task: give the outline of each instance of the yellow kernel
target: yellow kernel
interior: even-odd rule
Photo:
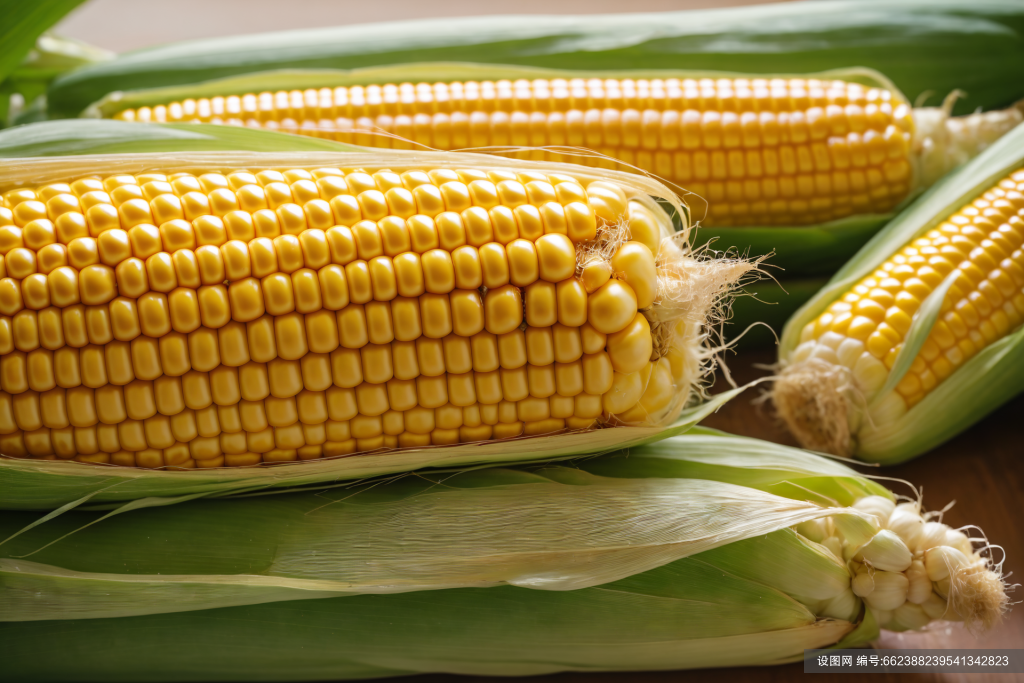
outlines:
[[[423,328],[423,333],[427,338],[440,339],[452,332],[452,313],[449,298],[447,294],[428,293],[423,294],[419,299],[420,309],[420,316]]]
[[[492,289],[489,289],[484,300],[485,314],[485,326],[488,332],[498,335],[507,333],[515,329],[522,323],[523,317],[522,297],[518,288],[510,285],[506,285]]]
[[[639,371],[650,359],[653,349],[653,344],[649,323],[642,313],[637,313],[632,322],[620,331],[609,335],[607,343],[607,348],[615,373],[627,374]]]
[[[549,282],[559,282],[572,276],[576,268],[576,256],[573,244],[565,235],[557,234],[548,234],[539,238],[535,244],[540,278]]]
[[[177,275],[175,265],[170,255],[165,252],[160,252],[149,257],[145,262],[146,280],[150,289],[166,293],[178,286]],[[217,263],[222,263],[218,258]],[[224,281],[222,279],[216,282]]]
[[[846,331],[846,335],[854,339],[865,340],[874,332],[877,326],[876,322],[870,318],[863,316],[856,316],[851,321]]]
[[[424,283],[426,291],[437,294],[446,294],[455,288],[455,274],[452,256],[449,252],[442,249],[433,249],[423,254],[421,260]]]
[[[613,258],[611,264],[612,271],[619,277],[628,283],[636,295],[638,308],[643,309],[651,305],[654,301],[657,290],[657,274],[654,258],[649,248],[640,242],[627,242],[620,247]]]
[[[587,293],[592,293],[598,289],[608,281],[612,274],[612,266],[610,262],[602,259],[595,259],[589,263],[583,268],[582,275],[582,282]]]
[[[618,280],[610,280],[590,296],[587,301],[588,311],[587,322],[599,332],[606,334],[617,332],[622,329],[635,317],[637,310],[637,299],[631,287],[625,282]]]
[[[484,304],[479,292],[474,289],[461,289],[451,292],[450,299],[454,333],[463,337],[469,337],[483,331],[485,321]]]
[[[539,275],[539,266],[537,249],[534,242],[524,239],[517,239],[510,243],[506,248],[510,278],[510,282],[517,287],[525,287],[536,281]]]
[[[609,355],[603,351],[592,354],[585,354],[582,359],[584,382],[584,391],[588,394],[601,395],[609,391],[612,385],[614,370]]]

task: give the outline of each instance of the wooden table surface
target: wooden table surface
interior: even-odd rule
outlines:
[[[1004,547],[1007,558],[1004,567],[1012,582],[1024,575],[1024,519],[1020,507],[1024,497],[1024,394],[943,446],[903,465],[888,468],[860,467],[862,473],[907,481],[923,490],[926,509],[936,510],[956,501],[943,520],[955,528],[972,523],[982,528],[991,542]],[[782,666],[677,672],[580,674],[568,673],[521,680],[543,683],[659,683],[682,680],[714,680],[719,683],[781,683],[803,675],[801,663]],[[876,646],[883,649],[902,648],[1024,648],[1024,606],[1016,606],[995,630],[975,637],[959,624],[942,624],[925,632],[900,634],[884,632]],[[764,389],[754,388],[739,396],[702,424],[737,434],[794,446],[798,445],[772,415],[770,404],[755,404]],[[875,683],[894,681],[917,683],[943,683],[1024,680],[1024,675],[994,674],[874,674],[869,680]],[[737,382],[742,384],[769,373],[754,366],[771,364],[776,359],[772,351],[743,352],[726,360]],[[475,683],[509,681],[505,678],[473,677],[431,675],[413,678],[416,683]],[[814,680],[850,683],[857,678],[839,674],[818,674]],[[888,480],[885,485],[899,494],[914,495],[909,486]],[[1018,589],[1011,599],[1020,600],[1024,589]],[[729,388],[722,381],[714,391]]]

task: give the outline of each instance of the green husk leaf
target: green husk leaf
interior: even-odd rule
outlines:
[[[684,560],[620,582],[583,590],[551,593],[511,587],[470,588],[392,595],[356,596],[132,618],[0,624],[0,651],[7,673],[18,680],[107,681],[254,680],[333,680],[431,672],[473,675],[536,675],[559,671],[658,670],[779,663],[801,659],[803,649],[829,647],[854,630],[854,623],[814,619],[801,605],[777,591]],[[117,656],[111,656],[111,643],[119,644]]]
[[[1024,329],[1018,329],[971,358],[896,421],[880,429],[866,419],[856,433],[857,457],[874,462],[893,464],[913,458],[960,432],[1021,391],[1024,386]],[[1019,125],[974,159],[938,182],[880,232],[789,320],[784,329],[779,352],[780,360],[786,360],[796,347],[803,327],[823,312],[830,304],[908,243],[926,233],[1009,173],[1024,165],[1024,125]]]
[[[799,595],[818,600],[828,600],[850,587],[850,572],[842,561],[822,546],[807,540],[791,529],[783,529],[764,536],[746,539],[704,552],[694,558],[736,576],[769,586],[789,595]]]
[[[729,472],[742,479],[756,459],[742,448],[758,442],[700,429],[697,434],[634,450],[628,460],[648,465],[655,478],[603,477],[557,465],[439,473],[317,494],[290,494],[257,500],[197,501],[172,508],[142,510],[97,524],[39,553],[43,559],[59,558],[62,567],[12,558],[0,559],[0,600],[21,623],[0,623],[0,656],[17,680],[326,680],[432,672],[478,675],[526,675],[568,670],[653,670],[780,663],[799,660],[803,650],[863,641],[869,631],[847,621],[817,618],[791,594],[797,589],[814,601],[846,589],[850,576],[842,561],[792,531],[764,507],[766,503],[841,515],[851,512],[795,503],[731,483],[665,477],[656,466],[693,459],[723,477]],[[533,575],[516,586],[464,587],[407,592],[390,582],[380,594],[328,598],[338,582],[325,574],[356,571],[383,584],[407,571],[456,577],[475,557],[493,570],[525,564]],[[766,459],[780,475],[857,476],[842,464],[792,448],[773,446]],[[625,559],[686,536],[690,551],[644,570]],[[73,512],[34,529],[20,544],[35,545],[93,516]],[[287,578],[259,568],[274,564],[290,547],[304,550]],[[21,525],[29,513],[0,514],[0,528]],[[228,592],[250,604],[212,610]],[[115,617],[141,608],[175,613]],[[563,583],[567,576],[588,574],[587,580],[575,587]],[[346,526],[360,537],[354,542],[337,538]],[[118,657],[109,657],[109,644],[120,644]],[[551,566],[553,555],[561,555],[559,570]],[[325,555],[325,544],[344,552]],[[695,441],[719,446],[689,448]],[[549,552],[528,552],[546,544]]]
[[[941,382],[899,420],[883,428],[862,428],[858,433],[857,458],[886,465],[900,463],[935,448],[977,422],[1024,390],[1024,327],[986,347],[964,363],[958,370]]]
[[[837,649],[845,649],[861,647],[877,640],[880,635],[880,628],[871,610],[865,608],[862,612],[861,621],[854,630],[847,634],[844,638],[830,648]]]
[[[79,40],[62,36],[45,33],[38,37],[34,46],[19,66],[10,75],[10,79],[40,81],[47,83],[57,76],[75,68],[111,59],[115,56],[113,52],[97,47]]]
[[[26,123],[28,118],[39,114],[41,121],[46,119],[45,93],[50,82],[62,73],[92,63],[112,58],[113,53],[76,40],[45,33],[38,38],[26,57],[0,84],[0,129],[6,124]],[[10,112],[10,96],[15,93],[20,94],[27,105],[18,112]]]
[[[855,514],[848,509],[776,496],[729,482],[675,477],[607,477],[549,464],[531,472],[492,469],[466,473],[436,473],[322,491],[229,501],[196,501],[171,508],[151,508],[112,518],[95,513],[70,513],[26,530],[0,549],[0,593],[6,605],[0,620],[55,619],[69,613],[82,618],[134,615],[346,594],[399,592],[507,584],[552,591],[574,590],[618,580],[701,552],[761,536],[749,552],[763,558],[771,554],[802,576],[806,594],[816,597],[813,586],[831,596],[846,567],[826,559],[816,547],[790,532],[772,540],[773,533],[810,519]],[[773,563],[766,560],[744,573],[736,566],[733,551],[723,551],[707,560],[719,568],[785,590],[787,578],[771,579]],[[0,520],[0,535],[8,536],[31,520],[29,513],[6,513]],[[833,466],[814,455],[787,448],[790,461],[828,471]],[[737,439],[708,435],[697,441],[715,440],[726,464]],[[672,439],[670,449],[684,457],[691,451],[689,437]],[[657,473],[658,453],[636,459],[642,469]]]
[[[676,440],[652,444],[640,450],[613,454],[603,458],[579,462],[580,468],[597,475],[615,477],[679,477],[728,482],[799,500],[814,500],[820,504],[848,506],[858,499],[868,495],[879,495],[892,499],[893,494],[880,484],[866,479],[836,459],[822,458],[800,450],[756,439],[727,435],[722,432],[697,426],[685,435],[685,449],[675,447]]]
[[[64,76],[50,88],[51,116],[72,117],[110,92],[195,83],[242,74],[278,69],[351,69],[412,62],[482,62],[562,69],[691,69],[769,74],[804,73],[860,65],[885,72],[912,101],[928,91],[941,98],[958,87],[970,93],[960,111],[1004,105],[1020,98],[1024,48],[1024,11],[1016,2],[948,0],[851,0],[844,2],[812,2],[689,12],[572,16],[497,16],[398,22],[211,39],[168,45],[123,55],[110,63],[92,66]]]
[[[27,2],[20,0],[3,0],[0,4],[0,15],[3,19],[0,30],[0,81],[4,80],[15,71],[36,44],[37,38],[47,29],[80,4],[84,0],[34,0]]]

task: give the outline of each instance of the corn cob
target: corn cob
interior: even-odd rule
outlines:
[[[1012,344],[1024,318],[1024,170],[1018,163],[1022,130],[1013,132],[1002,147],[1011,153],[1008,168],[992,178],[990,169],[955,204],[923,221],[914,222],[915,212],[908,210],[910,230],[902,233],[911,238],[879,262],[880,248],[857,270],[865,274],[833,287],[818,301],[814,317],[799,316],[799,342],[784,352],[785,371],[775,387],[775,402],[786,422],[806,447],[841,454],[870,453],[871,432],[891,430],[913,416],[917,407],[968,368],[972,359],[1001,344]],[[979,175],[975,169],[965,169],[964,179]],[[981,158],[975,168],[986,168]]]
[[[653,204],[613,183],[537,171],[421,168],[398,171],[330,168],[193,173],[140,173],[81,179],[6,192],[0,212],[0,245],[5,269],[0,291],[0,453],[144,467],[214,467],[301,460],[387,448],[442,445],[593,428],[597,423],[662,424],[682,407],[677,386],[694,365],[684,353],[672,351],[670,320],[651,308],[660,292],[655,258],[667,220]],[[624,241],[623,222],[628,222],[632,241]]]
[[[490,147],[511,149],[548,146],[586,148],[606,157],[577,157],[557,151],[522,151],[521,157],[616,167],[616,162],[663,177],[709,203],[703,223],[709,226],[804,225],[825,223],[853,215],[888,213],[918,186],[926,186],[1023,119],[1016,109],[976,116],[967,123],[927,109],[915,113],[897,91],[842,80],[738,78],[591,79],[574,78],[391,84],[252,93],[222,97],[188,99],[116,112],[115,119],[145,122],[197,122],[245,126],[323,137],[357,145],[412,149],[420,146],[445,150]]]
[[[921,512],[919,502],[897,504],[891,492],[842,465],[798,450],[697,428],[697,432],[625,453],[583,461],[573,466],[438,473],[388,482],[368,482],[353,489],[234,500],[195,501],[100,521],[101,512],[51,518],[38,528],[18,529],[36,517],[9,513],[0,518],[0,534],[17,537],[0,550],[0,592],[6,603],[1,649],[20,679],[106,679],[111,666],[136,680],[187,678],[178,661],[207,680],[223,669],[236,679],[259,666],[263,678],[287,680],[434,671],[486,674],[543,673],[565,669],[634,669],[700,667],[758,663],[800,658],[803,648],[862,644],[877,637],[879,626],[896,631],[917,630],[938,619],[989,627],[1007,603],[1001,579],[978,542]],[[263,653],[285,651],[294,636],[304,644],[304,666],[236,661],[224,669],[224,657],[245,643]],[[33,621],[58,643],[55,657],[22,657],[19,645],[37,634]],[[131,644],[126,659],[97,656],[91,638],[110,639]],[[132,547],[133,564],[126,569],[122,548]],[[183,648],[195,657],[161,659]],[[679,612],[680,599],[694,608]]]

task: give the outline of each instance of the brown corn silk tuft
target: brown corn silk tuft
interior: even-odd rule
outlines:
[[[1001,575],[990,568],[984,563],[976,562],[958,569],[952,574],[949,601],[950,611],[962,618],[966,627],[982,632],[987,631],[1000,621],[1009,608],[1010,602],[1006,592],[1007,584]]]
[[[814,360],[784,369],[775,381],[772,391],[772,399],[778,414],[803,446],[813,451],[845,456],[852,455],[853,447],[848,420],[848,403],[846,395],[851,385],[850,371],[846,368]]]

